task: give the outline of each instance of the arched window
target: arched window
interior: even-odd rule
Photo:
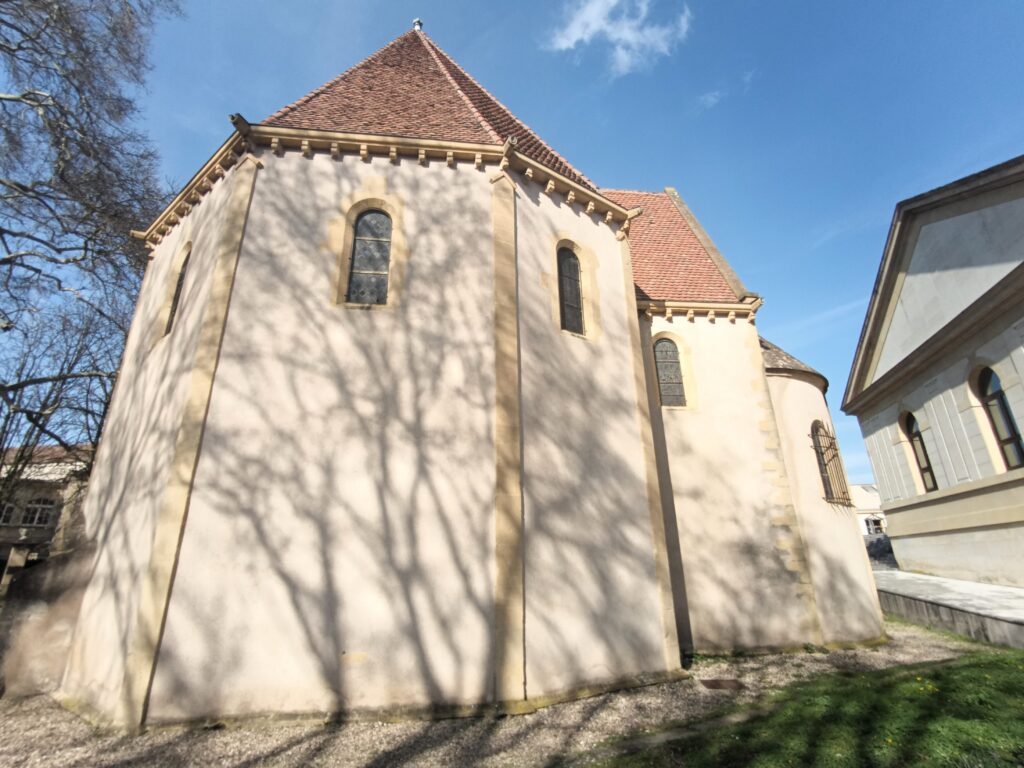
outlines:
[[[0,509],[0,525],[12,525],[15,511],[15,504],[9,503],[4,503]]]
[[[986,412],[997,441],[1007,469],[1013,469],[1024,466],[1024,449],[1018,429],[1010,409],[998,376],[991,368],[984,368],[978,377],[978,394]]]
[[[573,251],[567,248],[560,248],[557,255],[558,264],[559,296],[561,323],[561,328],[577,334],[584,334],[584,328],[580,265],[577,257]]]
[[[821,421],[816,421],[812,424],[811,433],[812,440],[824,493],[825,500],[833,504],[852,505],[836,439]]]
[[[31,500],[26,506],[22,518],[22,525],[27,526],[34,526],[41,527],[50,525],[53,518],[53,514],[56,507],[56,503],[50,499],[40,498]]]
[[[346,300],[350,303],[384,305],[387,301],[392,229],[392,222],[387,213],[379,210],[368,210],[359,215],[355,224],[355,231]]]
[[[169,334],[172,330],[180,302],[191,254],[190,250],[186,255],[181,265],[172,299],[167,321],[164,331],[165,336]]]
[[[934,473],[929,459],[920,428],[916,419],[912,414],[908,413],[905,418],[904,425],[906,436],[910,440],[913,452],[926,492],[937,490],[937,485]]]
[[[674,342],[666,338],[656,340],[654,349],[661,406],[685,406],[686,402],[678,349]]]

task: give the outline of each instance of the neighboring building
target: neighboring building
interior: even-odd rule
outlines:
[[[90,448],[82,447],[70,452],[59,446],[39,446],[25,460],[18,456],[19,449],[8,450],[0,467],[0,477],[5,480],[11,465],[24,463],[17,481],[10,487],[4,482],[4,494],[0,501],[0,596],[4,595],[11,580],[18,570],[26,565],[46,559],[52,554],[61,554],[74,545],[83,527],[80,510],[85,483]]]
[[[1024,156],[897,204],[842,407],[858,417],[876,477],[895,555],[902,568],[956,578],[1024,587],[1024,453],[1019,432],[1024,409]]]
[[[881,509],[880,497],[876,484],[851,484],[850,489],[851,500],[855,509],[861,532],[865,535],[874,535],[886,533],[886,525],[885,516]]]
[[[824,397],[825,379],[758,337],[754,321],[761,300],[744,288],[676,192],[603,191],[564,160],[465,73],[422,32],[413,30],[332,81],[254,126],[235,116],[236,131],[144,234],[153,249],[90,485],[85,517],[96,535],[97,558],[74,637],[62,696],[123,726],[211,717],[332,711],[463,713],[495,707],[514,712],[562,698],[678,676],[684,652],[852,642],[881,636],[881,616]]]

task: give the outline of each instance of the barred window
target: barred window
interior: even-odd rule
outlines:
[[[655,341],[654,349],[661,406],[686,406],[686,401],[678,349],[674,342],[665,338]]]
[[[563,248],[558,251],[557,257],[558,263],[559,297],[561,324],[561,328],[577,334],[584,334],[584,326],[580,265],[577,256],[569,248]]]
[[[915,460],[926,492],[937,490],[937,484],[920,428],[916,419],[912,414],[908,413],[905,418],[904,425],[906,436],[910,440]]]
[[[830,503],[848,506],[852,506],[837,442],[834,436],[821,421],[815,421],[812,425],[811,436],[824,492],[824,499]]]
[[[1024,446],[1022,446],[1021,437],[998,376],[991,368],[986,368],[981,371],[978,380],[979,396],[984,407],[1007,469],[1014,469],[1024,466]]]
[[[190,259],[191,251],[186,254],[179,271],[167,321],[164,331],[165,336],[171,333],[179,306]]]
[[[360,214],[356,221],[353,247],[346,300],[350,303],[384,305],[387,301],[392,229],[392,222],[387,213],[379,210],[370,210]]]
[[[14,514],[16,509],[14,504],[7,502],[9,503],[4,503],[0,509],[0,525],[11,525],[13,522]]]
[[[31,500],[26,506],[22,518],[22,525],[29,526],[43,527],[51,524],[56,506],[55,501],[48,499],[41,498]]]

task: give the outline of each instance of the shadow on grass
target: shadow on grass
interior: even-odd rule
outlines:
[[[628,740],[615,748],[619,756],[609,758],[602,764],[621,766],[756,766],[767,768],[778,766],[934,766],[999,768],[1024,765],[1024,653],[1017,651],[985,651],[972,653],[954,661],[869,672],[843,672],[795,684],[770,698],[768,714],[719,728],[693,729],[677,740],[632,754]]]

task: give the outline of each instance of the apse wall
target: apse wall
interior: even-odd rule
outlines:
[[[673,623],[670,606],[666,621],[656,570],[656,550],[664,551],[663,537],[652,528],[646,461],[652,450],[644,431],[647,410],[639,370],[632,277],[625,249],[599,214],[587,214],[582,205],[568,203],[563,194],[546,194],[542,185],[520,177],[516,197],[524,497],[526,690],[529,697],[548,695],[585,684],[621,680],[678,666]],[[579,335],[560,328],[557,253],[563,247],[575,252],[581,267],[584,333]]]
[[[238,269],[149,707],[150,721],[274,712],[292,713],[487,701],[493,690],[494,402],[493,274],[490,167],[374,158],[266,153],[262,161]],[[347,214],[360,205],[386,207],[393,220],[391,280],[387,305],[367,309],[345,305],[341,279]]]
[[[684,590],[691,635],[682,642],[699,651],[795,647],[820,638],[804,544],[792,500],[762,360],[756,326],[744,319],[704,314],[640,317],[653,413],[654,434],[661,453],[659,465],[663,487],[672,491],[663,496],[666,512],[678,530],[678,549],[682,565],[677,592]],[[660,406],[652,343],[662,337],[671,339],[679,349],[686,399],[686,406]]]
[[[811,432],[813,423],[820,420],[834,435],[834,429],[818,377],[797,372],[766,375],[780,434],[787,473],[806,548],[823,641],[831,643],[851,642],[879,638],[883,633],[882,618],[873,576],[854,507],[832,504],[826,501]]]
[[[61,694],[69,703],[90,709],[101,719],[132,727],[152,670],[143,659],[153,646],[143,627],[158,627],[164,598],[153,604],[156,582],[151,566],[154,543],[163,544],[158,535],[161,514],[168,504],[168,488],[184,479],[171,472],[177,446],[182,438],[183,413],[191,385],[216,261],[226,230],[237,224],[231,220],[232,198],[248,191],[240,188],[236,167],[204,197],[188,217],[157,245],[147,268],[83,508],[89,537],[96,541],[95,561],[74,634]],[[165,334],[170,306],[180,269],[187,254],[189,265],[171,332]]]

